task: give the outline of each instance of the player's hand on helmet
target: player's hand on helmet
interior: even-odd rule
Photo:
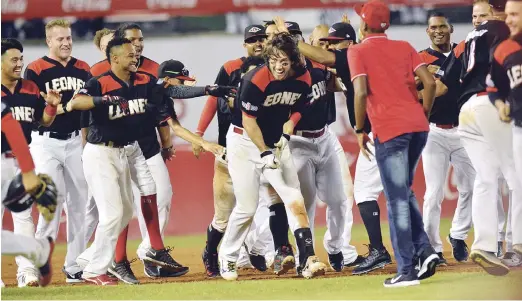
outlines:
[[[41,97],[45,100],[47,104],[55,107],[59,105],[61,102],[61,94],[56,90],[49,90],[47,94],[43,92],[40,92]]]
[[[344,23],[350,24],[350,21],[347,14],[346,13],[342,15],[341,22]]]
[[[289,33],[288,29],[285,24],[285,20],[281,17],[279,16],[275,16],[273,20],[277,28],[277,30],[279,33],[284,32]]]
[[[275,144],[276,148],[276,154],[275,154],[277,159],[280,160],[284,151],[287,150],[289,141],[290,141],[290,136],[287,134],[283,134],[278,142]]]
[[[368,144],[374,145],[374,143],[372,139],[364,132],[360,133],[356,133],[357,138],[359,146],[363,155],[370,161],[372,161],[371,160],[370,156],[374,156],[371,150],[369,149]]]
[[[496,100],[495,102],[495,106],[497,107],[499,114],[499,118],[504,122],[511,122],[510,111],[510,105],[501,100]]]
[[[209,85],[205,87],[205,93],[212,96],[219,97],[235,97],[237,92],[236,87],[230,86]]]
[[[31,171],[26,173],[22,173],[22,183],[24,187],[26,192],[33,195],[42,184],[40,178],[36,175],[34,171]]]
[[[274,169],[275,169],[279,168],[280,164],[280,162],[279,160],[273,152],[272,150],[269,150],[262,153],[261,154],[261,159],[263,164],[263,168]]]

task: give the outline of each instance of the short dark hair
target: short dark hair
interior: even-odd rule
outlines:
[[[117,37],[124,38],[125,36],[125,31],[127,30],[131,30],[135,29],[137,30],[141,30],[141,28],[138,24],[134,23],[124,23],[117,28],[114,35]]]
[[[131,44],[131,41],[125,38],[116,37],[109,41],[109,42],[106,48],[106,56],[109,63],[112,61],[110,59],[111,51],[113,48],[121,46],[125,44]]]
[[[295,38],[291,34],[284,32],[275,34],[274,38],[268,42],[264,50],[263,54],[265,61],[268,66],[269,57],[275,55],[276,51],[282,51],[287,55],[291,62],[293,68],[298,67],[302,67],[301,59],[301,55],[298,49],[297,42]]]
[[[16,39],[12,38],[1,39],[1,55],[4,55],[8,49],[16,49],[20,51],[21,52],[23,52],[23,47],[21,43],[21,42]]]
[[[450,22],[450,21],[448,17],[442,12],[438,11],[437,11],[430,13],[428,16],[428,22],[431,18],[436,17],[445,18],[448,22],[449,24]]]

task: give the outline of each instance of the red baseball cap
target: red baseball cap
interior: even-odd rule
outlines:
[[[355,5],[355,11],[370,28],[376,30],[385,30],[389,28],[390,24],[390,11],[386,3],[380,0],[371,0],[364,4],[359,4]]]

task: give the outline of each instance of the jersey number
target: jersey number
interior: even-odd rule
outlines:
[[[469,57],[467,72],[470,73],[473,68],[475,64],[475,40],[473,40],[470,46]]]

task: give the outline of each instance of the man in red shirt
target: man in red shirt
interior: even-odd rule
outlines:
[[[375,157],[381,176],[387,201],[389,223],[392,243],[398,266],[398,274],[392,278],[385,279],[384,287],[400,287],[420,284],[419,280],[433,276],[439,258],[430,243],[423,226],[422,218],[417,201],[411,187],[416,167],[427,140],[429,128],[427,118],[432,106],[435,94],[435,81],[413,47],[407,42],[389,40],[384,32],[390,25],[390,11],[386,4],[379,0],[371,0],[365,4],[356,6],[355,10],[361,18],[360,28],[362,43],[352,46],[348,52],[348,58],[355,94],[355,109],[356,125],[355,129],[362,154],[368,158],[371,153],[366,144],[371,141],[363,129],[367,113],[372,125],[375,143]],[[418,102],[414,77],[416,74],[424,84],[423,105]]]

